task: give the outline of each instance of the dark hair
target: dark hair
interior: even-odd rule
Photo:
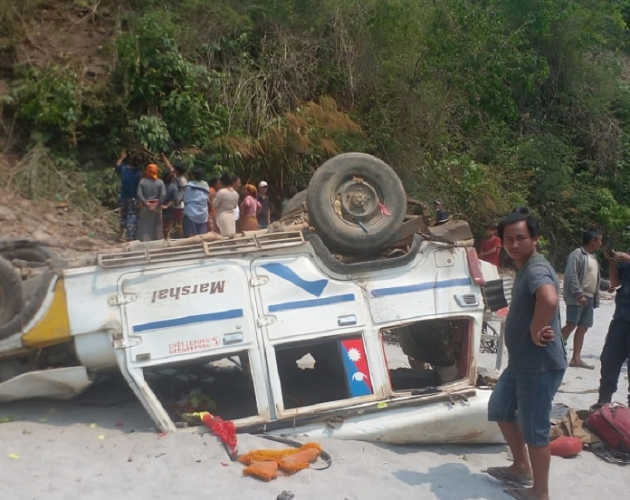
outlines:
[[[220,180],[223,186],[226,187],[232,186],[236,181],[238,177],[233,173],[226,173],[221,176]]]
[[[162,179],[164,183],[169,183],[173,181],[174,177],[174,175],[172,171],[167,169],[163,171],[162,175]]]
[[[598,238],[602,236],[600,232],[594,228],[589,228],[588,230],[583,233],[582,240],[582,244],[585,245]]]
[[[144,155],[141,153],[133,153],[130,157],[130,165],[136,167],[141,166],[145,161]]]
[[[494,222],[488,222],[486,226],[486,229],[491,230],[496,230],[497,228],[497,224]]]
[[[297,186],[291,186],[289,189],[289,196],[292,197],[296,195],[298,191],[298,190]]]
[[[187,170],[186,166],[179,162],[176,162],[175,164],[174,162],[173,169],[176,171],[181,175],[185,174]]]
[[[540,228],[538,220],[532,215],[531,215],[528,207],[522,206],[516,208],[509,214],[498,224],[497,233],[501,240],[503,241],[504,231],[507,226],[522,222],[526,222],[529,234],[531,238],[537,238],[540,234]]]
[[[210,180],[209,182],[209,186],[213,187],[215,185],[220,182],[220,181],[219,177],[213,176]]]
[[[203,180],[203,175],[204,173],[202,168],[197,167],[193,169],[193,171],[191,173],[191,178],[194,180],[200,181]]]

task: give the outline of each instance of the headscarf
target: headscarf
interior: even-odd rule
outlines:
[[[145,177],[150,179],[157,180],[158,176],[158,166],[154,164],[149,164],[146,169],[145,173]]]
[[[245,188],[248,194],[253,195],[251,196],[256,197],[257,193],[257,189],[254,185],[250,184],[246,184]]]

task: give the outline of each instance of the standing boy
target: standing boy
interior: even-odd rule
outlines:
[[[505,341],[509,356],[507,368],[501,374],[491,396],[488,406],[488,420],[497,422],[514,458],[513,464],[507,467],[491,467],[486,470],[489,475],[515,487],[504,490],[508,495],[518,499],[549,500],[550,440],[550,420],[552,401],[562,381],[567,363],[560,333],[559,300],[559,283],[555,272],[547,260],[537,253],[536,246],[540,234],[539,223],[529,212],[528,208],[519,208],[507,216],[498,226],[498,234],[508,255],[513,259],[518,270],[513,286],[512,299],[506,320]],[[523,489],[518,488],[532,485]]]

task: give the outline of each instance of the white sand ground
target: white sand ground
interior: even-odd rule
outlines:
[[[506,446],[389,446],[358,442],[327,440],[321,443],[334,459],[332,467],[325,471],[305,470],[292,477],[282,477],[270,483],[262,483],[241,475],[242,465],[231,462],[213,437],[185,431],[160,437],[152,430],[153,424],[138,403],[129,400],[112,405],[116,399],[93,397],[71,402],[24,402],[0,406],[0,419],[12,415],[17,421],[0,424],[0,499],[14,500],[127,499],[230,499],[275,500],[280,491],[289,490],[295,494],[295,499],[358,500],[384,499],[495,500],[507,499],[500,484],[480,472],[484,467],[506,463]],[[627,498],[630,485],[630,466],[610,465],[587,451],[573,459],[553,458],[551,481],[553,500],[572,499]],[[594,371],[569,368],[557,400],[577,409],[587,408],[595,401],[599,375],[599,357],[614,305],[607,301],[596,313],[596,325],[587,336],[584,359],[597,365]],[[241,449],[272,448],[274,443],[252,436],[240,436]],[[624,367],[616,400],[625,401],[628,369]]]

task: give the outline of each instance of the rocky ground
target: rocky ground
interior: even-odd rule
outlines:
[[[27,239],[48,245],[61,257],[71,259],[84,254],[98,251],[116,244],[116,233],[112,223],[116,215],[103,210],[100,214],[87,214],[67,201],[35,200],[28,199],[13,191],[6,188],[6,184],[0,181],[0,240]],[[11,157],[0,155],[0,179],[6,179],[14,162]]]

